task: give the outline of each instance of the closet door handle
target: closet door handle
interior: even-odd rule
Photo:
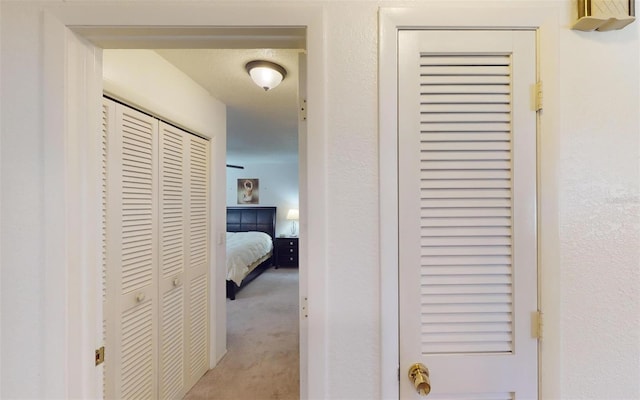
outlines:
[[[172,283],[174,287],[176,287],[180,285],[180,281],[177,277],[173,279]]]
[[[145,297],[146,297],[144,293],[141,292],[136,295],[136,301],[139,303],[143,301],[144,301]]]

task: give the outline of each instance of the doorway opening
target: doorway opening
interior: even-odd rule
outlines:
[[[219,289],[225,285],[221,286],[218,281],[213,282],[215,279],[219,280],[220,258],[214,254],[211,258],[212,284],[216,288],[210,292],[212,296],[210,300],[211,315],[215,315],[215,319],[211,318],[212,323],[210,327],[212,340],[210,344],[210,364],[212,367],[222,358],[228,342],[224,344],[225,348],[221,349],[218,343],[226,341],[219,338],[226,335],[226,320],[224,290]],[[296,236],[296,242],[298,232],[291,232],[286,217],[288,210],[302,208],[302,218],[304,218],[304,205],[299,198],[298,179],[298,175],[300,175],[300,187],[304,186],[305,178],[300,170],[302,163],[298,161],[298,146],[296,139],[295,144],[295,162],[290,162],[286,168],[295,176],[290,180],[294,182],[295,190],[288,194],[292,198],[283,206],[281,212],[285,215],[281,218],[283,227],[278,230],[278,236],[285,236],[290,232]],[[213,215],[217,214],[219,215],[224,212],[224,203],[212,199],[212,219],[211,236],[212,248],[216,241],[219,246],[224,233],[217,230]],[[292,311],[296,322],[298,322],[297,304],[300,297],[298,293],[303,293],[302,287],[298,288],[297,269],[296,274],[294,296],[295,305]],[[212,147],[224,145],[224,135],[212,137]],[[304,379],[296,379],[296,399],[300,392],[299,388],[303,385]],[[219,181],[214,190],[225,192],[225,188]],[[301,368],[295,371],[296,378],[302,375],[304,370]],[[272,184],[263,185],[263,193],[267,193]],[[304,163],[305,151],[303,148],[299,154]],[[301,261],[300,266],[301,275],[304,275],[304,263]],[[296,125],[294,139],[298,138],[298,130]],[[300,239],[304,241],[304,232],[301,232]],[[110,50],[105,50],[103,55],[106,57]],[[227,181],[227,187],[232,186],[232,182]],[[113,48],[118,46],[110,43],[109,47]],[[297,115],[297,106],[293,111],[294,115]],[[221,162],[216,162],[216,168],[219,168]],[[294,348],[298,350],[298,342],[296,341]],[[306,141],[304,138],[299,141],[304,144]],[[300,357],[296,356],[296,362],[300,360]],[[297,79],[294,85],[297,90]],[[98,41],[93,43],[101,46]],[[297,63],[297,52],[296,54],[296,65]],[[298,335],[296,329],[296,340]],[[229,161],[224,159],[222,162]],[[300,366],[304,365],[301,361]],[[219,312],[222,308],[223,312]]]

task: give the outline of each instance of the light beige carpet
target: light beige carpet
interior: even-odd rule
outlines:
[[[228,352],[215,369],[209,371],[185,396],[186,400],[216,399],[215,400],[299,400],[299,349],[298,306],[298,270],[288,268],[270,269],[266,271],[238,293],[235,301],[227,300],[227,342]]]

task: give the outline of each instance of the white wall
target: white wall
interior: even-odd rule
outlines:
[[[103,65],[104,87],[106,93],[170,122],[183,127],[191,132],[211,138],[211,173],[214,205],[225,204],[225,192],[216,188],[224,187],[226,179],[225,172],[226,148],[226,106],[155,52],[150,50],[103,50]],[[224,293],[225,269],[225,244],[217,242],[218,232],[225,232],[226,216],[222,206],[215,207],[212,216],[216,229],[211,235],[214,263],[221,268],[212,272],[213,282],[217,283],[217,293]],[[225,301],[213,303],[211,321],[220,321],[212,332],[213,360],[214,365],[226,353],[226,322]]]
[[[624,30],[604,33],[588,33],[562,29],[560,48],[562,123],[559,154],[560,160],[559,180],[562,188],[560,195],[560,230],[562,273],[562,301],[560,305],[562,316],[562,387],[565,398],[596,399],[640,399],[640,185],[639,164],[640,127],[638,119],[640,112],[639,89],[639,25],[638,21]],[[561,22],[565,26],[572,21],[574,12],[567,12]]]
[[[43,358],[42,335],[44,334],[42,289],[43,239],[43,216],[44,200],[43,191],[42,106],[38,100],[42,89],[39,83],[39,69],[40,51],[37,45],[39,41],[39,15],[33,11],[17,12],[7,11],[3,4],[0,36],[2,53],[0,66],[1,96],[1,182],[0,217],[1,263],[2,285],[0,289],[2,330],[1,335],[2,392],[0,397],[41,398],[43,393],[43,372],[41,367]],[[31,28],[18,35],[11,35],[26,26]]]
[[[331,191],[327,194],[329,243],[328,266],[329,286],[327,291],[329,323],[328,330],[329,344],[328,355],[329,393],[333,399],[362,399],[378,397],[378,378],[380,371],[380,273],[378,232],[379,222],[378,201],[377,80],[377,3],[346,2],[342,4],[333,3],[327,7],[326,23],[329,28],[327,40],[329,94],[327,124],[328,161],[327,180]],[[359,366],[366,366],[365,375]]]
[[[561,122],[560,145],[555,156],[558,162],[560,241],[560,331],[545,333],[561,339],[559,397],[567,399],[640,399],[640,346],[639,205],[640,63],[639,22],[617,33],[581,33],[568,30],[575,14],[572,1],[551,1],[544,3],[559,8],[559,98]],[[377,64],[377,1],[323,1],[327,75],[313,78],[325,81],[327,94],[324,142],[327,153],[325,173],[329,191],[325,194],[328,241],[325,251],[327,283],[324,316],[327,327],[326,368],[329,379],[321,385],[332,399],[373,399],[379,397],[377,377],[380,356],[378,231]],[[40,380],[42,355],[41,304],[46,301],[40,294],[43,192],[41,147],[46,130],[42,125],[39,76],[41,22],[36,10],[27,5],[12,6],[2,2],[2,205],[2,393],[0,397],[37,397],[47,389]],[[408,6],[428,5],[429,1],[401,3]]]
[[[259,206],[277,206],[276,235],[287,235],[291,233],[291,221],[286,220],[287,211],[292,208],[298,208],[299,202],[298,163],[290,163],[249,164],[243,163],[244,169],[227,168],[227,206],[252,206],[245,204],[238,204],[237,179],[246,178],[255,178],[259,179]]]

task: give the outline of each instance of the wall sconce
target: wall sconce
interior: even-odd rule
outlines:
[[[299,218],[299,210],[297,209],[290,209],[287,214],[286,219],[292,221],[291,232],[291,236],[293,237],[297,236],[296,222]]]
[[[607,31],[620,29],[632,23],[635,19],[635,0],[578,0],[578,20],[571,29],[585,31]]]
[[[246,69],[254,82],[260,87],[267,91],[274,88],[279,85],[286,76],[286,70],[281,66],[272,62],[261,60],[255,60],[246,64]]]

